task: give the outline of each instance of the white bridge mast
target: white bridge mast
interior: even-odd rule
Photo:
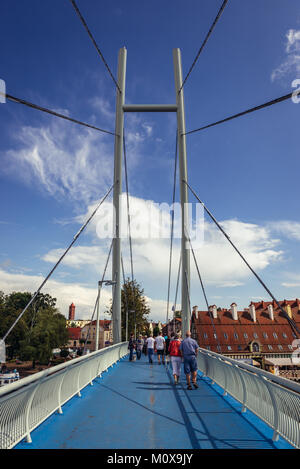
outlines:
[[[127,52],[125,48],[119,50],[118,67],[118,85],[116,101],[115,145],[114,156],[114,192],[113,196],[114,212],[114,232],[112,272],[112,280],[116,282],[113,288],[113,302],[112,309],[113,331],[113,339],[115,344],[121,342],[121,229],[120,196],[122,193],[122,166],[123,142],[124,112],[177,112],[178,149],[179,159],[180,190],[182,225],[182,238],[181,245],[182,267],[182,293],[181,297],[182,313],[182,335],[185,336],[186,331],[190,329],[190,305],[189,301],[190,279],[190,258],[187,229],[188,225],[188,190],[184,181],[187,181],[187,169],[185,127],[184,100],[183,95],[182,80],[181,54],[179,49],[173,49],[173,55],[175,82],[176,104],[153,104],[147,105],[141,104],[129,105],[125,105],[125,87],[126,65]]]

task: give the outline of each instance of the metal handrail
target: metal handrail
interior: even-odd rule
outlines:
[[[61,415],[63,405],[75,395],[81,396],[80,391],[89,384],[93,385],[93,380],[122,358],[128,353],[128,342],[124,342],[93,352],[89,354],[47,369],[3,387],[0,390],[0,449],[10,449],[25,438],[27,442],[31,442],[31,432],[57,410]]]
[[[295,447],[300,449],[300,384],[291,381],[255,367],[204,349],[199,349],[197,360],[199,369],[207,377],[224,389],[224,395],[229,394],[242,404],[242,413],[249,409],[273,429],[273,440],[276,441],[280,435]]]

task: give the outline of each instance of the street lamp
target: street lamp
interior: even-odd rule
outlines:
[[[116,284],[116,281],[108,280],[104,280],[104,279],[100,281],[98,281],[98,296],[97,311],[96,330],[96,342],[95,351],[97,351],[99,347],[99,325],[100,307],[100,294],[103,283],[106,286],[112,286]]]
[[[131,311],[129,312],[133,314],[134,312],[134,320],[135,334],[135,340],[136,338],[136,310],[132,309],[133,310],[129,310]]]

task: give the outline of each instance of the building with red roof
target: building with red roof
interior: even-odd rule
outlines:
[[[69,338],[68,347],[72,347],[70,348],[77,347],[75,348],[80,347],[81,332],[81,328],[79,327],[72,327],[67,329],[68,330]]]
[[[248,361],[277,373],[281,370],[288,372],[296,369],[294,357],[295,353],[297,335],[286,317],[274,301],[251,302],[248,308],[239,311],[236,303],[232,303],[230,309],[219,308],[215,305],[210,306],[208,311],[199,311],[197,306],[193,307],[191,326],[192,335],[197,341],[200,347],[237,359]],[[279,303],[300,330],[300,299],[279,301]],[[300,372],[295,374],[300,380]]]
[[[112,320],[99,320],[99,342],[98,347],[99,349],[113,344],[112,325]],[[86,348],[92,351],[96,350],[96,333],[97,321],[95,320],[90,322],[84,326],[81,330],[81,340],[86,342]]]

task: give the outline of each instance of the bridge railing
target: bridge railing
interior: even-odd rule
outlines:
[[[25,438],[30,444],[31,440],[30,433],[54,412],[62,413],[62,406],[75,395],[81,396],[80,391],[89,384],[93,386],[93,380],[128,353],[128,343],[124,342],[100,350],[56,366],[22,379],[16,382],[0,388],[0,449],[10,449]]]
[[[274,430],[273,436],[273,440],[276,441],[280,435],[295,447],[300,449],[300,384],[291,381],[255,367],[201,348],[197,358],[200,371],[224,389],[224,395],[229,394],[242,404],[242,413],[249,409]]]

